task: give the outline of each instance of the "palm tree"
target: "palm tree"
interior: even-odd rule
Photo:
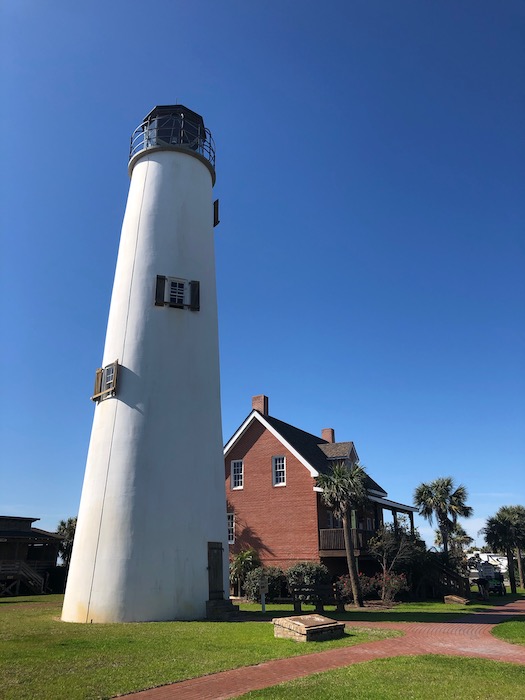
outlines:
[[[62,536],[62,540],[59,546],[59,550],[58,551],[65,567],[68,568],[70,562],[77,521],[77,517],[68,518],[67,521],[63,520],[60,521],[57,527],[57,534]]]
[[[514,567],[514,549],[518,548],[518,557],[521,553],[520,550],[525,544],[525,509],[521,506],[503,506],[497,512],[495,516],[487,519],[485,528],[482,531],[485,537],[487,544],[496,551],[500,551],[504,552],[507,558],[509,580],[512,594],[516,594],[516,583]]]
[[[444,555],[448,561],[450,535],[457,523],[457,517],[469,518],[472,514],[474,509],[466,505],[467,491],[463,484],[454,489],[454,483],[452,477],[441,477],[429,483],[422,483],[416,489],[414,495],[414,504],[419,508],[419,512],[431,525],[435,516],[441,537]]]
[[[366,480],[366,474],[363,467],[357,463],[349,465],[345,460],[339,460],[332,465],[330,473],[326,474],[320,474],[317,478],[317,485],[322,488],[322,499],[328,508],[331,508],[335,516],[342,520],[346,555],[354,603],[359,607],[364,607],[363,598],[358,576],[352,536],[350,531],[349,520],[349,514],[367,501]]]
[[[452,528],[449,534],[449,547],[457,554],[462,556],[464,552],[464,548],[469,547],[474,541],[474,539],[468,535],[464,528],[457,522]],[[435,537],[434,544],[440,547],[443,545],[443,541],[441,532],[439,529],[435,531]]]
[[[241,597],[241,587],[245,579],[248,572],[260,566],[260,560],[256,551],[252,548],[248,548],[230,556],[230,581],[232,585],[237,581],[238,591],[238,596]]]
[[[523,550],[525,550],[525,507],[520,505],[508,507],[514,512],[514,516],[516,520],[517,530],[516,555],[521,588],[525,588],[523,565]]]

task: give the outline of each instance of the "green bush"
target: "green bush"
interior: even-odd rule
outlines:
[[[301,562],[289,568],[285,573],[289,589],[293,595],[294,590],[304,587],[312,587],[330,583],[330,576],[327,568],[322,564],[311,562]],[[293,597],[297,600],[314,602],[311,595],[299,593]]]
[[[266,601],[271,602],[286,595],[287,591],[285,574],[280,567],[270,566],[268,567],[259,567],[249,572],[246,577],[244,585],[245,594],[248,599],[256,602],[260,601],[259,583],[261,576],[265,575],[268,579],[268,592],[265,597]]]

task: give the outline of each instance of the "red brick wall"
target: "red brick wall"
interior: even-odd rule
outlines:
[[[317,494],[313,491],[314,481],[307,468],[283,447],[282,443],[261,425],[258,421],[254,421],[225,459],[226,491],[229,512],[235,511],[235,544],[229,548],[234,553],[252,546],[257,551],[264,565],[280,566],[284,569],[297,562],[306,560],[319,561],[317,513]],[[286,486],[273,486],[272,456],[286,456]],[[230,469],[232,460],[244,459],[244,489],[231,490]]]

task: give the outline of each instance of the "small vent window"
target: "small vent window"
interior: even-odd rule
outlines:
[[[160,306],[166,306],[183,309],[186,308],[197,312],[200,308],[200,283],[194,280],[190,281],[181,278],[169,277],[159,275],[156,277],[155,294],[155,305]]]
[[[117,389],[118,367],[118,360],[103,368],[96,369],[95,383],[93,396],[91,398],[93,401],[98,402],[102,400],[116,395]]]
[[[185,282],[178,280],[169,280],[169,306],[178,306],[183,307],[185,302]]]

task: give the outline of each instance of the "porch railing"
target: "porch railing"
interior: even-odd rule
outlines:
[[[319,549],[330,551],[345,551],[343,528],[335,528],[331,529],[319,529]],[[354,548],[362,552],[368,550],[368,542],[375,534],[373,531],[357,529],[352,529],[351,532]]]

